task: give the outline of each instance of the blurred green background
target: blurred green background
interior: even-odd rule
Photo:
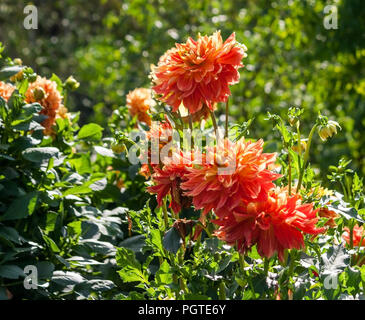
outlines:
[[[107,116],[117,107],[124,104],[126,93],[136,87],[149,86],[150,64],[156,64],[159,57],[176,42],[184,42],[189,35],[196,39],[197,33],[210,34],[219,29],[225,38],[235,31],[237,40],[248,47],[248,56],[244,61],[246,67],[241,70],[241,82],[232,87],[232,115],[238,122],[256,117],[249,133],[251,137],[258,138],[262,137],[269,141],[277,137],[266,118],[267,110],[286,117],[287,108],[291,106],[305,107],[304,132],[308,133],[319,110],[330,118],[339,122],[343,129],[336,137],[323,145],[316,134],[313,147],[314,161],[326,175],[329,164],[337,164],[340,157],[353,158],[352,167],[365,175],[365,0],[332,1],[286,0],[269,1],[263,0],[232,1],[204,0],[132,0],[125,1],[109,0],[48,0],[36,1],[0,0],[0,40],[6,47],[6,53],[13,58],[20,57],[26,65],[30,65],[38,73],[48,77],[55,73],[65,80],[71,73],[81,84],[79,90],[74,93],[68,106],[72,111],[80,110],[82,123],[93,121],[106,126]],[[37,30],[25,30],[23,26],[25,4],[34,4],[38,7],[39,24]],[[323,25],[326,5],[335,5],[338,13],[338,29],[327,30]]]

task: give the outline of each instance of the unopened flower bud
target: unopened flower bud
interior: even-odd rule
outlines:
[[[37,74],[35,73],[32,73],[28,74],[28,81],[31,83],[35,82],[37,78]]]
[[[325,140],[326,142],[327,138],[331,137],[335,134],[337,134],[337,127],[339,127],[341,129],[340,125],[335,121],[331,120],[329,120],[326,125],[321,125],[318,130],[318,133],[320,137],[324,142]]]
[[[70,76],[65,82],[65,87],[70,90],[76,90],[80,85],[80,83],[72,76]]]
[[[46,94],[43,88],[41,87],[36,87],[33,91],[33,96],[36,101],[40,101],[44,98]]]
[[[336,122],[332,120],[329,120],[328,122],[328,126],[332,134],[337,134],[337,126],[341,129],[340,125]]]
[[[298,118],[296,117],[289,117],[288,121],[289,121],[290,126],[294,126],[298,121]]]
[[[15,64],[21,66],[22,64],[22,60],[19,58],[15,58],[13,61]]]
[[[119,145],[120,144],[115,144],[114,146],[113,144],[111,148],[114,153],[121,153],[125,151],[126,151],[126,147],[125,144]]]

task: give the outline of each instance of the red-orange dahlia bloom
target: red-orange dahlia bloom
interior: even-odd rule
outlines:
[[[312,203],[302,204],[300,195],[295,194],[289,197],[287,189],[276,188],[269,191],[267,201],[257,202],[250,202],[244,201],[241,206],[237,208],[223,218],[215,221],[220,227],[216,232],[217,237],[231,245],[237,245],[237,249],[244,254],[250,247],[257,243],[257,252],[263,257],[271,258],[276,252],[282,262],[284,259],[284,249],[300,249],[304,248],[304,244],[303,233],[317,235],[327,229],[315,227],[318,219]]]
[[[365,231],[363,227],[356,224],[353,229],[353,246],[365,246]],[[342,236],[342,238],[346,241],[349,246],[350,244],[350,229],[347,227],[345,227],[344,230],[345,231]]]
[[[185,180],[185,176],[188,171],[187,170],[191,165],[191,153],[184,154],[181,152],[179,153],[173,153],[172,158],[165,159],[165,163],[162,169],[158,167],[154,168],[155,172],[152,176],[152,180],[155,185],[147,188],[148,192],[157,194],[157,200],[159,208],[163,204],[163,200],[168,194],[171,195],[171,199],[170,206],[175,213],[179,213],[182,207],[190,207],[191,203],[191,199],[183,195],[181,188],[181,183]]]
[[[241,61],[246,55],[245,50],[247,50],[244,45],[240,45],[236,42],[234,32],[224,43],[219,30],[210,36],[198,36],[198,40],[196,41],[189,37],[186,43],[180,44],[177,43],[174,48],[167,51],[160,59],[157,67],[153,67],[152,74],[152,79],[154,83],[153,89],[157,94],[161,95],[161,101],[165,102],[172,107],[173,111],[177,111],[181,103],[192,113],[198,112],[205,104],[213,111],[213,102],[226,102],[230,94],[229,85],[236,84],[239,80],[239,74],[238,69],[243,66]]]
[[[151,90],[144,88],[138,88],[130,92],[129,92],[126,98],[129,111],[132,117],[137,116],[138,121],[146,123],[149,126],[151,126],[151,117],[148,113],[151,107],[155,105],[155,101],[152,98]]]
[[[242,199],[251,200],[265,200],[267,196],[267,192],[275,186],[272,181],[282,176],[271,171],[266,168],[276,160],[276,154],[272,154],[262,153],[263,149],[263,139],[256,142],[246,141],[243,138],[235,143],[225,140],[224,145],[215,147],[208,148],[205,159],[202,166],[192,166],[186,176],[186,180],[180,187],[187,192],[184,194],[193,198],[193,203],[196,209],[204,209],[203,213],[206,214],[213,209],[218,216],[224,215],[229,211],[240,205]],[[224,173],[225,167],[234,169]],[[214,159],[214,163],[210,164],[207,158]]]
[[[15,89],[15,87],[10,84],[8,84],[4,82],[0,81],[0,95],[6,102],[10,98],[12,94]]]
[[[43,77],[38,76],[35,82],[29,84],[28,88],[25,94],[25,101],[28,103],[32,103],[37,102],[42,105],[43,108],[40,113],[48,117],[42,122],[42,126],[45,127],[44,134],[49,135],[53,133],[52,127],[55,123],[55,120],[58,114],[59,107],[63,108],[62,97],[60,93],[57,88],[57,85],[55,81],[49,80]],[[40,90],[43,92],[43,97],[40,98],[35,95],[35,92]]]

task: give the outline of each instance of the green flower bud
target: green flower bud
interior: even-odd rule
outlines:
[[[15,64],[21,66],[22,64],[22,60],[19,58],[15,58],[13,61]]]
[[[331,137],[335,134],[337,134],[337,127],[341,128],[340,126],[336,121],[330,120],[324,125],[320,125],[318,129],[318,133],[320,137],[323,141],[325,141],[330,137]]]
[[[64,84],[67,89],[72,90],[76,90],[80,85],[80,83],[72,76],[70,76],[65,82]]]
[[[126,147],[125,144],[119,145],[120,144],[115,144],[114,146],[113,144],[111,148],[114,153],[121,153],[126,151]]]
[[[43,88],[41,87],[36,87],[33,91],[33,96],[36,101],[40,101],[44,98],[46,94]]]

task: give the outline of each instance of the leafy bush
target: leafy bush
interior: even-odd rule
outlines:
[[[124,237],[127,229],[123,227],[128,209],[124,207],[120,189],[116,186],[116,182],[128,169],[125,159],[108,149],[101,146],[103,128],[96,124],[90,123],[80,128],[77,124],[79,113],[67,113],[66,117],[56,117],[52,135],[44,135],[44,128],[42,124],[46,117],[39,112],[46,107],[38,103],[26,103],[25,96],[29,83],[34,82],[35,76],[32,70],[15,65],[10,59],[1,58],[0,80],[5,80],[17,75],[16,88],[7,102],[0,96],[1,120],[1,176],[0,261],[1,297],[11,296],[29,299],[56,298],[93,298],[110,297],[119,280],[116,276],[115,247]],[[23,284],[25,275],[24,268],[28,265],[37,266],[39,282],[35,290],[25,290]],[[52,78],[63,97],[67,96],[67,82],[63,83],[54,74]],[[138,180],[130,185],[138,185]]]
[[[319,108],[314,111],[283,103],[278,113],[275,107],[264,113],[260,90],[267,86],[261,77],[249,80],[249,87],[257,81],[259,86],[248,94],[253,108],[245,112],[245,119],[238,114],[238,106],[242,101],[242,95],[230,95],[229,86],[238,82],[241,60],[246,57],[246,47],[229,37],[224,48],[220,47],[220,33],[198,40],[204,43],[194,52],[195,42],[190,40],[170,51],[152,69],[153,97],[150,89],[138,88],[126,95],[126,105],[116,107],[119,94],[106,94],[106,102],[114,105],[114,112],[107,118],[102,111],[97,114],[98,123],[78,125],[80,113],[69,112],[74,90],[80,85],[72,76],[63,81],[54,74],[48,79],[40,77],[29,67],[22,66],[19,60],[1,57],[0,64],[0,150],[0,298],[6,299],[281,299],[363,299],[365,294],[364,187],[362,177],[351,168],[351,160],[337,157],[341,152],[334,144],[336,158],[322,162],[317,152],[326,140],[337,139],[352,130],[350,116],[341,108],[338,122],[329,119],[332,114]],[[171,129],[177,132],[178,143],[184,144],[184,130],[196,129],[205,137],[200,147],[195,139],[193,146],[202,151],[204,160],[213,152],[213,163],[197,163],[190,149],[186,154],[173,145],[170,160],[153,162],[151,152],[137,151],[136,158],[146,157],[148,163],[129,163],[134,150],[144,139],[148,148],[164,149],[172,140]],[[224,147],[209,146],[209,137],[218,137],[218,127],[224,127]],[[228,166],[224,160],[227,155],[235,160],[234,174],[219,175],[219,170]],[[82,68],[94,66],[97,74],[103,65],[94,64],[92,57],[79,54]],[[27,266],[35,266],[38,274],[35,290],[26,286],[34,283],[27,273]],[[141,23],[135,4],[127,9],[129,16]],[[109,80],[112,92],[119,76],[116,72]],[[271,101],[278,102],[281,83],[276,88]],[[93,92],[98,92],[100,84],[89,78]],[[113,28],[115,17],[111,13],[105,23]],[[128,49],[130,54],[140,53],[137,45]],[[197,71],[192,78],[183,78],[191,69]],[[241,121],[230,126],[231,114]],[[278,25],[277,37],[286,37]],[[180,58],[188,64],[174,65]],[[103,43],[98,50],[108,53]],[[318,90],[312,86],[309,91],[316,95]],[[350,92],[345,101],[354,101]],[[161,126],[155,127],[153,121],[159,121]],[[356,153],[357,169],[361,166]],[[256,117],[262,126],[255,125]],[[216,120],[214,113],[222,113]],[[154,145],[155,137],[161,139]]]

